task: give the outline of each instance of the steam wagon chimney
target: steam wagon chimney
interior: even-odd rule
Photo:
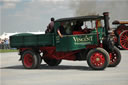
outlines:
[[[109,23],[109,12],[104,12],[103,15],[104,15],[104,19],[105,29],[106,35],[108,35],[108,30],[110,30]]]

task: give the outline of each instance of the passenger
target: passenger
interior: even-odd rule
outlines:
[[[88,28],[86,24],[85,25],[85,26],[83,30],[84,33],[88,33]]]
[[[74,26],[73,31],[82,31],[82,27],[80,26],[83,26],[83,21],[76,21],[76,25]]]
[[[71,35],[72,34],[72,30],[71,23],[70,22],[66,22],[64,26],[65,30],[67,35]]]
[[[47,27],[47,28],[45,32],[46,33],[52,33],[54,30],[54,18],[52,16],[51,21]]]
[[[57,30],[58,35],[62,38],[64,34],[65,36],[66,34],[63,24],[64,26],[64,22],[61,22],[61,24]]]

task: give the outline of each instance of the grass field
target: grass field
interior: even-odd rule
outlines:
[[[12,52],[18,52],[18,50],[14,49],[0,49],[0,53]]]

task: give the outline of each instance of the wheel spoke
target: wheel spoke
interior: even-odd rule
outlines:
[[[114,52],[112,52],[108,55],[110,55],[110,64],[115,64],[113,63],[117,62],[117,54],[114,50]]]
[[[124,31],[120,36],[120,44],[123,48],[128,50],[128,31]]]

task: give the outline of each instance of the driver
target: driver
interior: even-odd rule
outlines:
[[[73,30],[76,31],[82,31],[83,21],[76,21],[76,25],[75,25]]]
[[[64,26],[64,22],[61,22],[61,24],[57,30],[58,35],[62,38],[64,34],[65,35],[66,34],[65,30],[63,24]]]

